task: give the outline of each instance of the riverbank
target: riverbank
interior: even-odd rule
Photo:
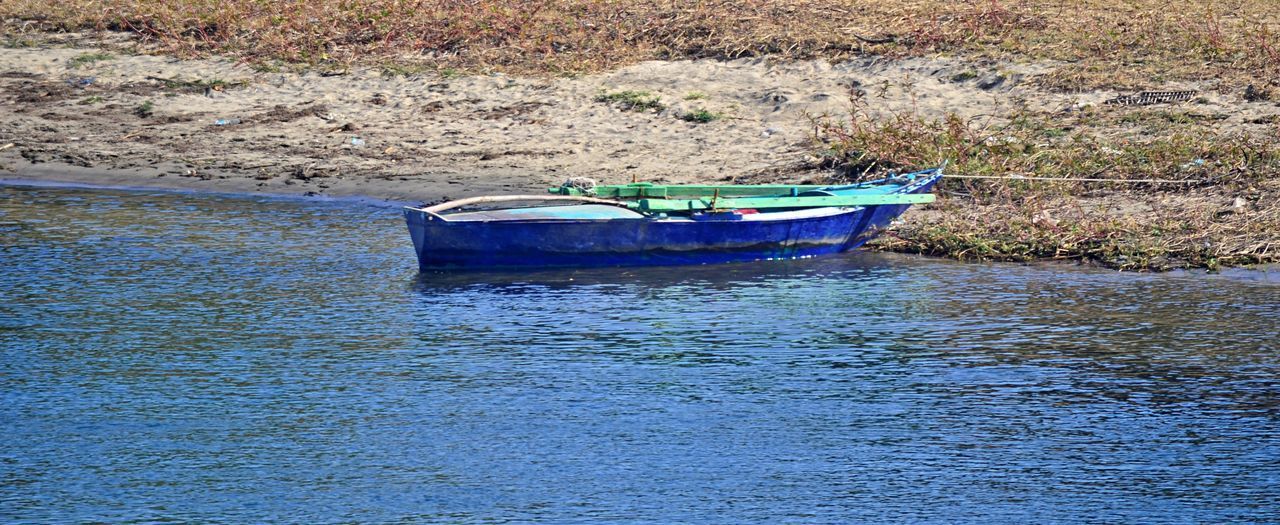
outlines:
[[[1061,259],[1089,261],[1127,270],[1215,266],[1280,262],[1280,220],[1277,142],[1280,110],[1274,101],[1223,90],[1211,80],[1178,80],[1162,87],[1196,92],[1194,99],[1150,106],[1109,105],[1114,89],[1066,92],[1045,84],[1061,64],[948,57],[866,57],[840,62],[768,59],[646,61],[594,74],[547,76],[455,71],[391,72],[381,68],[275,70],[225,57],[174,59],[119,33],[25,33],[0,53],[0,178],[244,192],[371,197],[408,201],[429,201],[495,193],[535,192],[571,177],[589,177],[604,183],[836,182],[952,159],[957,174],[1011,177],[1003,180],[952,179],[942,186],[940,204],[911,210],[877,248],[964,258],[1007,260]],[[1035,177],[1120,179],[1118,183],[1034,181]]]

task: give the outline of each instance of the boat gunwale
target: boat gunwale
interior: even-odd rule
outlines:
[[[406,208],[412,211],[419,211],[436,218],[444,224],[470,224],[483,223],[498,224],[502,223],[543,224],[603,223],[612,222],[636,222],[641,221],[671,223],[738,222],[761,222],[795,220],[833,217],[844,213],[857,212],[868,208],[868,206],[825,206],[821,207],[809,207],[772,211],[767,213],[739,214],[737,218],[729,218],[721,219],[713,218],[697,219],[686,216],[659,214],[643,214],[638,217],[583,218],[527,218],[462,220],[450,219],[451,215],[437,215],[420,209]],[[726,210],[716,214],[732,214],[734,210]],[[800,212],[813,212],[806,215],[794,215]]]
[[[454,207],[461,202],[479,202],[480,198],[467,198],[424,207],[405,206],[405,210],[424,213],[429,221],[438,221],[443,224],[484,223],[561,224],[583,222],[633,221],[702,222],[715,219],[695,219],[678,215],[673,217],[664,211],[654,211],[627,209],[639,213],[639,217],[579,218],[530,218],[458,220],[449,217],[475,212],[444,214],[438,212]],[[862,189],[889,184],[910,177],[901,185],[883,195],[899,195],[912,194],[917,188],[931,184],[944,177],[942,171],[945,166],[848,185],[834,186],[812,186],[809,191],[844,191]],[[723,222],[786,220],[798,219],[803,217],[782,217],[778,215],[803,210],[835,210],[855,211],[869,207],[901,204],[869,204],[852,206],[798,206],[794,208],[780,208],[755,214],[745,215],[738,219],[723,220]],[[588,204],[625,207],[624,201],[593,198],[552,195],[546,197],[535,195],[517,195],[513,196],[501,196],[494,202],[519,202],[522,197],[527,202],[564,200],[573,200]],[[797,186],[778,185],[779,189],[803,187]],[[833,216],[844,212],[837,212],[817,217]],[[735,209],[751,209],[747,208],[731,208],[724,211],[729,212]],[[761,216],[757,218],[745,219],[749,216]]]

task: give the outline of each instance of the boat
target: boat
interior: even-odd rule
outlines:
[[[661,185],[642,183],[602,186],[578,183],[549,188],[547,195],[513,195],[472,197],[424,207],[405,207],[404,212],[421,271],[475,269],[682,265],[807,258],[853,250],[874,237],[910,206],[934,201],[931,190],[943,176],[942,167],[848,185]],[[540,205],[464,211],[460,207],[535,202]]]

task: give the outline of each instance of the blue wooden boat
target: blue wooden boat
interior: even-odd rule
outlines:
[[[421,270],[669,265],[700,264],[805,258],[851,250],[871,239],[912,204],[933,202],[930,191],[942,177],[942,167],[858,184],[839,186],[745,185],[721,186],[664,186],[643,183],[589,188],[559,187],[542,196],[528,195],[468,198],[427,207],[406,207],[404,211]],[[468,205],[543,201],[554,205],[445,213]]]

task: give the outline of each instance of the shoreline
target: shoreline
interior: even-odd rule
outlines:
[[[418,205],[418,202],[387,199],[362,195],[317,195],[297,194],[268,191],[251,192],[225,188],[201,187],[186,187],[140,184],[109,184],[53,179],[7,178],[0,176],[0,186],[40,189],[63,189],[97,191],[138,192],[148,192],[215,196],[233,198],[260,198],[303,201],[312,200],[359,203],[377,207],[393,208]]]
[[[826,155],[821,122],[851,118],[851,96],[863,97],[857,125],[915,124],[916,143],[938,139],[930,127],[947,119],[1010,123],[1031,114],[1069,124],[1059,113],[1098,107],[1104,122],[1143,122],[1179,108],[1109,108],[1102,103],[1115,93],[1098,90],[1064,94],[1036,82],[1048,69],[1045,64],[980,62],[956,58],[856,59],[837,63],[768,59],[651,61],[595,74],[560,78],[429,74],[390,75],[371,69],[334,73],[261,71],[225,58],[187,59],[141,54],[122,54],[119,45],[91,47],[92,38],[78,37],[0,53],[0,178],[200,191],[428,202],[491,194],[537,192],[573,177],[587,177],[606,185],[637,181],[672,184],[793,183],[821,184],[847,182],[850,171]],[[1280,207],[1273,203],[1280,180],[1262,175],[1250,182],[1209,183],[1187,191],[1128,184],[1090,186],[944,180],[938,204],[910,209],[893,231],[872,244],[873,249],[978,260],[1062,260],[1128,270],[1226,267],[1280,261]],[[1259,102],[1240,107],[1235,95],[1214,93],[1204,83],[1182,82],[1170,87],[1200,90],[1204,96],[1184,111],[1217,112],[1213,127],[1251,132],[1272,105]],[[1123,143],[1131,129],[1104,127]],[[888,127],[863,136],[874,141]]]
[[[280,187],[247,189],[235,179],[212,179],[208,181],[180,180],[112,175],[99,170],[69,166],[47,166],[34,171],[39,174],[36,178],[25,178],[0,176],[0,186],[123,191],[155,191],[227,196],[238,198],[263,197],[290,200],[319,200],[357,203],[386,208],[413,206],[436,198],[430,193],[422,193],[419,198],[405,200],[369,194],[336,192],[328,194],[312,194],[281,191]],[[1235,266],[1211,270],[1200,268],[1178,268],[1162,273],[1171,276],[1188,276],[1196,278],[1221,278],[1259,282],[1272,282],[1280,284],[1280,263],[1268,263],[1256,265]],[[954,261],[963,264],[1019,264],[1085,267],[1111,270],[1105,266],[1084,261],[1039,260],[1027,261],[962,261]],[[869,251],[944,260],[955,260],[949,257],[883,249],[870,245],[861,249]],[[128,180],[127,184],[103,183],[101,175],[107,175],[110,180]],[[33,171],[18,170],[16,174],[31,176]]]
[[[122,170],[51,163],[43,163],[38,165],[24,164],[6,172],[0,172],[0,184],[39,187],[56,187],[134,191],[164,191],[242,196],[263,196],[294,199],[317,199],[362,201],[392,205],[414,205],[439,199],[446,195],[442,186],[436,185],[408,188],[399,183],[373,181],[356,179],[343,184],[328,186],[323,193],[317,191],[318,187],[305,183],[294,185],[273,184],[261,185],[256,181],[228,174],[216,174],[209,179],[163,176],[163,169],[155,168]]]
[[[434,198],[431,193],[422,193],[420,198],[404,200],[369,194],[335,192],[328,194],[313,194],[278,191],[283,188],[260,188],[246,189],[234,179],[214,179],[210,181],[166,180],[126,177],[130,184],[103,183],[94,175],[103,175],[102,171],[71,166],[50,167],[39,169],[42,174],[39,178],[0,177],[0,186],[123,191],[156,191],[226,196],[238,198],[263,197],[290,200],[319,200],[357,203],[386,208],[398,208],[404,206],[414,206]],[[1280,284],[1280,262],[1227,267],[1213,270],[1202,268],[1177,268],[1160,273],[1171,276],[1187,276],[1197,278],[1221,278],[1259,282],[1272,282]],[[1028,261],[992,261],[960,260],[954,262],[962,264],[1003,264],[1067,266],[1114,270],[1105,266],[1087,261],[1070,261],[1043,259]],[[943,260],[955,260],[950,257],[879,248],[871,244],[860,249],[868,251]],[[16,173],[28,175],[33,173],[20,171]],[[70,175],[65,177],[51,172]],[[212,182],[208,186],[200,182]],[[58,171],[65,168],[67,172]]]

